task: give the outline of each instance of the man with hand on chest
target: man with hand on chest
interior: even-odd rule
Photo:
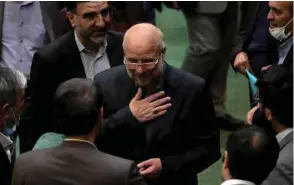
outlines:
[[[105,122],[100,135],[96,143],[99,149],[105,152],[136,161],[142,175],[149,185],[164,184],[174,184],[197,185],[197,174],[205,169],[220,158],[219,131],[215,123],[215,114],[211,100],[203,79],[168,65],[165,61],[165,45],[162,32],[151,24],[142,23],[132,27],[126,32],[123,43],[123,47],[125,55],[124,65],[109,69],[96,75],[94,80],[103,98],[103,105]]]

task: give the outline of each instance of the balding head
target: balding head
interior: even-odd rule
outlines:
[[[130,49],[137,48],[135,49],[142,51],[140,52],[146,53],[146,51],[152,50],[156,50],[157,52],[161,52],[165,47],[165,45],[163,39],[163,35],[161,31],[158,28],[151,24],[145,23],[142,23],[132,26],[125,34],[123,43],[123,47],[125,51]]]
[[[163,69],[165,58],[165,45],[163,41],[163,35],[161,31],[157,28],[151,24],[143,23],[132,26],[126,33],[124,37],[123,46],[125,57],[124,63],[126,64],[127,71],[130,77],[134,79],[135,83],[139,86],[144,87],[149,86],[156,86],[163,73]]]

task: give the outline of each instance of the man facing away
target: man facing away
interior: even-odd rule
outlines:
[[[165,61],[165,46],[162,32],[152,24],[142,23],[134,26],[127,31],[124,38],[123,46],[125,54],[124,66],[119,66],[105,71],[96,75],[94,81],[102,94],[105,123],[97,144],[98,148],[108,153],[136,161],[140,169],[141,175],[147,180],[148,184],[174,184],[197,185],[197,174],[207,168],[220,158],[219,131],[215,122],[215,115],[212,102],[205,85],[205,81],[201,78],[168,65]]]
[[[145,185],[135,164],[131,161],[100,152],[93,143],[100,129],[102,120],[101,109],[101,104],[102,100],[97,96],[98,92],[93,82],[87,79],[72,79],[61,84],[57,90],[54,97],[54,116],[60,132],[66,136],[66,138],[61,146],[48,149],[31,151],[23,154],[17,159],[13,173],[12,185],[17,185],[78,185],[115,185],[119,184],[124,185]]]
[[[268,175],[274,167],[277,161],[279,153],[279,147],[277,141],[273,135],[268,135],[267,133],[263,128],[255,126],[251,126],[248,128],[246,128],[233,132],[229,137],[226,144],[226,150],[224,154],[223,160],[222,171],[222,177],[224,181],[221,185],[259,185]]]

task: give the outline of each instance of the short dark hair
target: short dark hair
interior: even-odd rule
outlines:
[[[87,1],[67,1],[66,0],[65,5],[67,9],[67,11],[74,12],[76,12],[76,8],[78,4],[83,3],[89,2]]]
[[[67,81],[61,84],[58,88],[55,93],[53,104],[54,110],[54,115],[56,126],[57,132],[61,133],[67,136],[77,136],[88,135],[94,127],[98,122],[99,114],[99,110],[102,104],[101,98],[98,97],[98,93],[95,84],[91,80],[87,79],[82,79],[76,78]]]
[[[280,65],[276,65],[271,67],[267,70],[261,73],[260,79],[258,80],[257,85],[259,87],[259,91],[260,103],[262,103],[263,107],[270,109],[274,117],[279,123],[292,128],[293,126],[293,72]]]
[[[266,179],[269,174],[275,166],[279,155],[279,147],[278,143],[276,139],[273,135],[268,135],[263,128],[255,126],[249,126],[246,128],[241,129],[232,133],[228,138],[226,145],[226,150],[228,154],[228,166],[230,174],[233,178],[250,181],[256,183],[254,184],[259,184]]]

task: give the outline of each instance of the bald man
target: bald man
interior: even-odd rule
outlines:
[[[126,32],[123,43],[124,54],[124,65],[110,69],[96,75],[94,80],[104,100],[104,114],[105,122],[100,136],[96,143],[99,149],[108,153],[136,161],[141,174],[149,185],[166,184],[174,184],[197,185],[197,174],[218,160],[220,156],[219,131],[216,126],[214,109],[203,79],[190,74],[168,65],[165,61],[165,45],[161,31],[153,25],[144,23],[133,26]]]

